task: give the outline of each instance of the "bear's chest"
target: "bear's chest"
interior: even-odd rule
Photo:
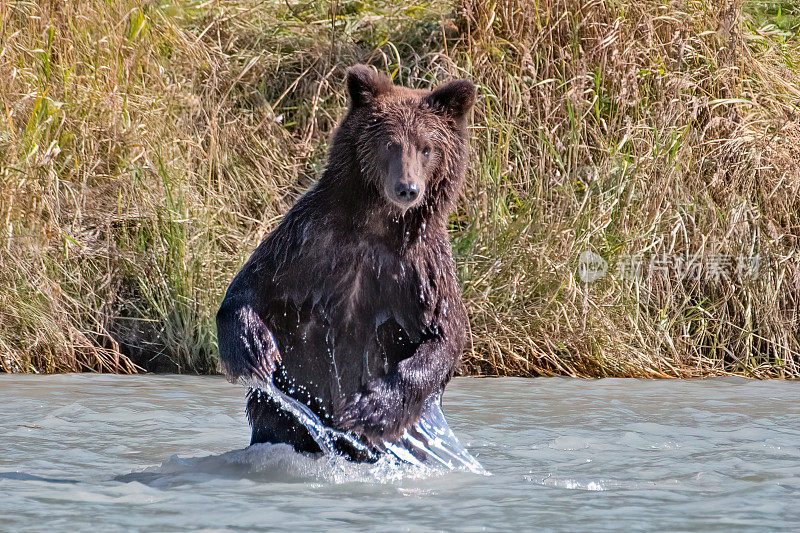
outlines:
[[[379,246],[370,247],[356,248],[342,257],[321,262],[321,266],[314,291],[323,296],[325,311],[341,326],[355,331],[377,327],[393,319],[412,338],[420,338],[431,318],[437,299],[435,269],[420,256],[403,256],[390,250],[383,249]]]
[[[281,262],[271,285],[276,298],[285,299],[299,309],[305,308],[326,319],[341,330],[363,330],[393,318],[412,336],[419,336],[431,318],[446,280],[446,270],[441,267],[448,264],[448,257],[440,257],[440,246],[425,246],[423,242],[404,250],[390,247],[379,239],[371,239],[361,235],[337,235],[326,232],[320,232],[304,240],[303,245],[292,258]]]
[[[282,356],[282,370],[296,386],[302,383],[312,397],[319,398],[326,405],[359,390],[365,383],[388,372],[404,359],[413,355],[417,347],[431,335],[431,326],[438,303],[441,273],[423,260],[410,259],[379,248],[351,248],[335,254],[298,259],[277,279],[276,296],[270,311],[270,325]]]

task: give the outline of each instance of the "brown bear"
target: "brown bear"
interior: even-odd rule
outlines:
[[[335,435],[351,435],[365,447],[355,449],[345,439],[336,441],[335,448],[355,459],[373,459],[382,442],[393,442],[418,421],[427,401],[439,396],[457,368],[465,340],[466,316],[447,232],[448,216],[463,183],[468,157],[467,116],[476,99],[475,85],[467,80],[450,81],[432,91],[399,87],[370,67],[358,64],[348,71],[349,108],[333,137],[326,170],[314,187],[299,199],[275,230],[264,239],[231,283],[216,317],[222,370],[231,381],[241,380],[252,385],[246,410],[252,427],[252,444],[264,442],[287,443],[299,451],[320,452],[320,442],[302,416],[314,416]],[[293,400],[301,409],[288,409],[281,397]]]

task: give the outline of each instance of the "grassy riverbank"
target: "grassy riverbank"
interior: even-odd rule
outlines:
[[[405,3],[342,1],[333,4],[239,0],[169,4],[160,1],[0,2],[0,369],[7,371],[136,370],[127,357],[158,370],[207,373],[217,368],[213,315],[227,284],[247,256],[321,170],[327,140],[346,102],[342,82],[345,66],[366,61],[391,74],[396,82],[425,88],[454,76],[473,78],[481,87],[473,128],[473,163],[469,183],[451,225],[471,323],[471,339],[464,371],[491,375],[698,376],[732,373],[761,377],[800,377],[800,9],[788,3],[687,2],[542,0],[489,3],[474,1]],[[579,277],[579,256],[589,249],[609,263],[608,275],[586,284]],[[642,256],[642,276],[615,276],[633,257]],[[757,271],[740,269],[744,257],[762,259]],[[680,270],[686,258],[700,262],[700,271]]]

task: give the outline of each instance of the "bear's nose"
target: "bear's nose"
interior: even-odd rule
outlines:
[[[398,199],[403,202],[409,203],[413,202],[418,197],[419,191],[417,184],[412,182],[398,182],[395,187],[395,192]]]

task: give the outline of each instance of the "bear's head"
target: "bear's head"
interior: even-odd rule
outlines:
[[[476,88],[470,80],[457,80],[446,83],[431,91],[411,89],[395,85],[387,78],[366,65],[357,65],[349,69],[346,80],[351,104],[342,125],[348,132],[347,138],[352,142],[363,179],[374,185],[387,206],[400,213],[404,213],[428,201],[432,203],[459,186],[464,172],[468,137],[466,129],[467,116],[476,99]]]

